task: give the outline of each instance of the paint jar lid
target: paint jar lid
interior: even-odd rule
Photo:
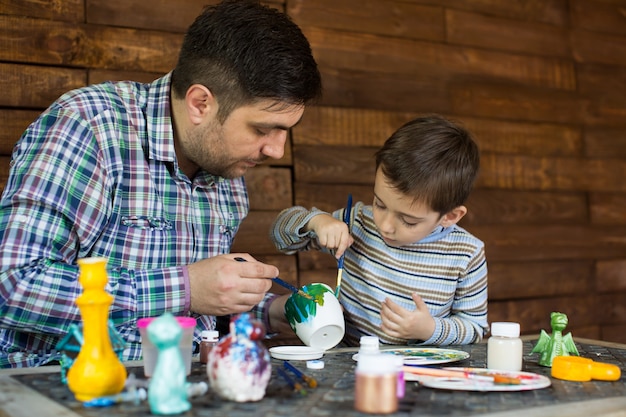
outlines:
[[[371,374],[383,374],[398,373],[398,359],[402,360],[402,358],[393,354],[377,353],[373,354],[359,354],[356,371],[360,373]]]
[[[325,365],[323,360],[310,360],[306,362],[306,365],[308,369],[323,369]]]
[[[185,316],[174,316],[179,325],[183,328],[191,328],[195,327],[197,323],[196,319],[191,317]],[[147,328],[154,320],[159,317],[150,317],[148,318],[142,318],[137,320],[137,327],[141,329],[142,328]]]
[[[378,353],[379,351],[379,338],[376,336],[360,336],[360,343],[359,354],[363,354]]]
[[[491,335],[494,336],[508,337],[515,338],[519,337],[520,333],[520,324],[515,322],[494,322],[491,326]]]
[[[214,342],[218,341],[219,337],[219,332],[216,330],[203,330],[201,333],[201,337],[202,341]]]

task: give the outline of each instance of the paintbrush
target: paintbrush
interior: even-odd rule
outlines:
[[[481,372],[473,372],[458,370],[453,370],[414,366],[403,366],[403,372],[419,375],[449,378],[471,379],[479,381],[490,382],[500,385],[517,385],[521,384],[521,380],[518,378],[508,376],[504,374]]]
[[[341,284],[344,262],[345,251],[339,259],[338,264],[338,272],[336,282],[335,295],[338,299]],[[343,221],[348,227],[350,233],[350,216],[352,204],[352,196],[353,195],[349,194],[347,204],[344,212]]]
[[[280,368],[276,368],[277,372],[288,384],[294,391],[298,392],[303,395],[307,393],[303,386],[299,383],[295,381]]]
[[[294,293],[296,293],[303,297],[307,298],[312,300],[313,298],[311,295],[302,290],[297,288],[291,284],[285,281],[278,277],[276,277],[272,278],[272,282],[273,281]],[[239,257],[235,257],[234,259],[239,262],[246,262],[246,259]]]
[[[317,384],[317,380],[312,377],[306,375],[302,372],[296,368],[287,361],[282,362],[286,368],[292,371],[296,376],[302,380],[307,383],[310,388],[316,388]]]

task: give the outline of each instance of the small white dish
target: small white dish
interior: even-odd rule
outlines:
[[[310,347],[308,346],[277,346],[269,349],[270,354],[272,358],[283,360],[312,360],[321,358],[324,354],[324,350]]]

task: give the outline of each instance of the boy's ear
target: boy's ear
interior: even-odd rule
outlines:
[[[467,212],[467,208],[464,206],[458,206],[451,211],[445,214],[441,219],[440,224],[444,227],[448,227],[457,223],[464,217]]]

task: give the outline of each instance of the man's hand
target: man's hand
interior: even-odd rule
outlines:
[[[405,309],[387,298],[381,305],[382,330],[389,336],[408,340],[412,339],[427,340],[431,337],[435,329],[435,322],[422,298],[417,293],[413,293],[412,297],[416,306],[416,310],[410,311]]]
[[[310,219],[306,227],[307,231],[313,230],[316,234],[320,245],[330,250],[334,250],[335,256],[338,259],[353,242],[353,239],[349,232],[348,226],[344,223],[327,214],[323,213],[315,216]]]
[[[199,314],[214,315],[221,315],[234,314],[248,311],[260,302],[272,285],[271,278],[279,276],[279,270],[274,266],[261,263],[247,254],[231,254],[217,256],[199,261],[188,266],[191,300],[191,311]],[[233,259],[237,257],[245,258],[247,262],[239,262]]]

